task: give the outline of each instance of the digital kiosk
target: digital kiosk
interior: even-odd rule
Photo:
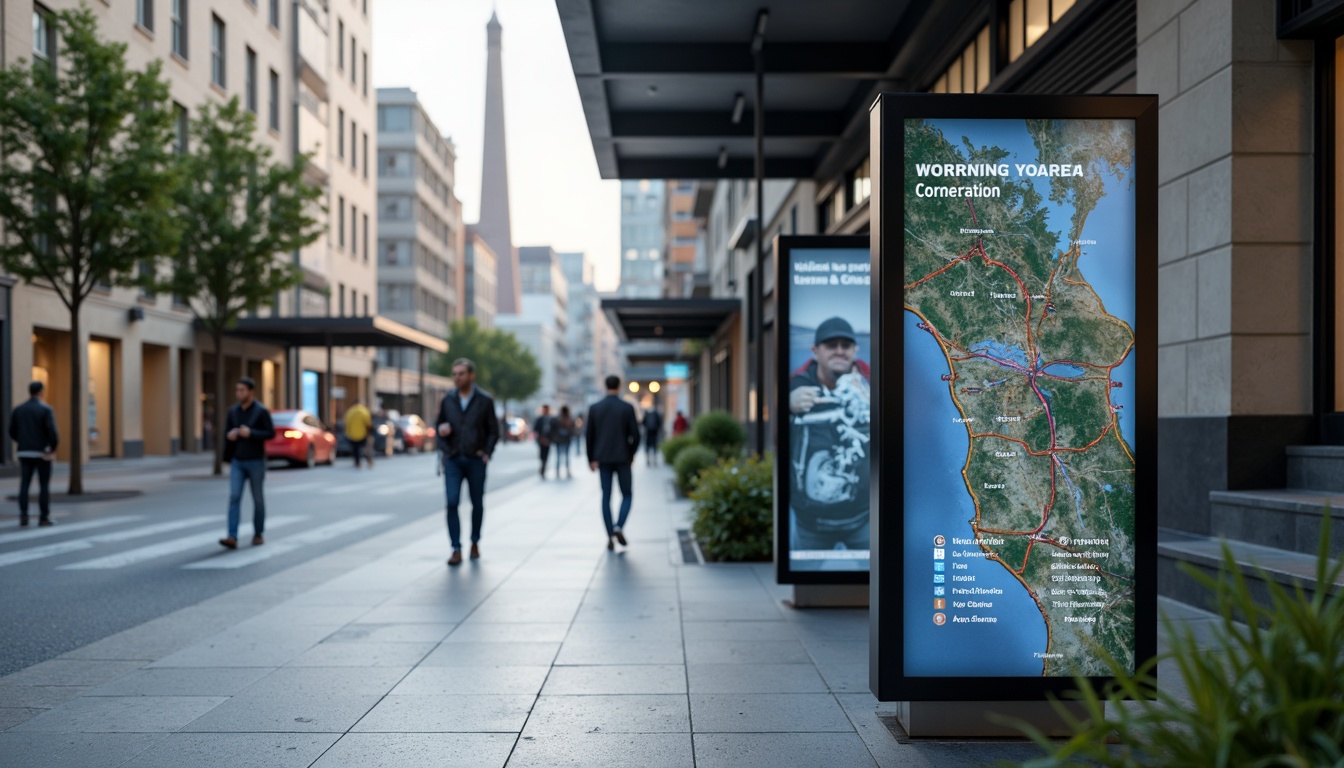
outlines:
[[[973,736],[1012,733],[984,715],[1002,712],[1053,731],[1047,694],[1066,695],[1080,674],[1096,687],[1110,675],[1109,657],[1130,671],[1156,652],[1156,98],[1144,96],[1069,97],[882,94],[871,112],[873,345],[871,689],[879,700],[901,702],[902,719],[911,736]]]

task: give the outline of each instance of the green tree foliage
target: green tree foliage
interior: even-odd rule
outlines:
[[[541,371],[534,355],[510,332],[500,329],[482,328],[474,317],[452,321],[448,339],[450,347],[448,354],[436,356],[431,365],[431,371],[439,375],[450,375],[452,361],[461,358],[470,359],[477,365],[477,384],[498,399],[507,413],[507,401],[528,398],[540,388]]]
[[[691,496],[693,517],[692,529],[704,553],[713,559],[731,561],[770,559],[773,549],[773,459],[768,452],[764,457],[739,458],[723,461],[703,471]],[[683,456],[697,448],[687,448]]]
[[[0,268],[28,282],[51,287],[69,311],[71,340],[69,424],[70,469],[69,494],[83,494],[82,469],[85,441],[81,382],[85,379],[80,309],[94,287],[139,285],[141,264],[152,265],[172,250],[178,236],[170,200],[177,178],[170,147],[173,135],[168,86],[156,61],[140,72],[126,66],[126,45],[100,40],[95,17],[86,7],[52,14],[47,18],[58,39],[55,67],[44,61],[21,61],[0,71],[0,217],[6,221],[7,237],[0,244]]]
[[[241,108],[236,96],[225,104],[206,103],[191,122],[188,152],[179,158],[183,180],[176,193],[176,209],[184,230],[173,258],[173,274],[162,282],[162,288],[188,300],[193,312],[213,339],[216,372],[224,371],[223,334],[246,312],[270,305],[279,293],[299,285],[303,273],[287,256],[318,239],[326,227],[315,215],[321,191],[304,180],[305,156],[296,164],[273,162],[271,149],[255,141],[255,116]],[[214,474],[220,474],[229,381],[217,374],[215,390]]]

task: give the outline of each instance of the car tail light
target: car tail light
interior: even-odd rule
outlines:
[[[289,429],[284,431],[283,434],[284,437],[290,439],[298,439],[303,437],[303,431]]]

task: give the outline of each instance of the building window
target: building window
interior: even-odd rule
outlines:
[[[180,155],[184,154],[188,151],[189,129],[189,117],[187,107],[174,102],[175,125],[174,130],[174,151]]]
[[[1014,61],[1041,38],[1051,25],[1059,21],[1075,4],[1076,0],[1011,0],[1008,6],[1007,33],[1008,41],[1008,63]]]
[[[855,206],[869,199],[871,192],[870,158],[866,158],[853,172],[850,181],[850,196]]]
[[[350,58],[351,62],[350,71],[350,80],[352,85],[355,85],[357,81],[357,70],[355,65],[356,59],[356,37],[352,34],[350,38]]]
[[[378,129],[382,131],[391,131],[402,132],[412,130],[412,118],[410,108],[405,106],[385,106],[378,109],[379,120]]]
[[[363,316],[369,316],[369,296],[366,292],[362,298],[363,304]]]
[[[339,316],[345,316],[345,297],[346,299],[345,287],[343,283],[338,283],[339,311]]]
[[[188,0],[171,0],[172,52],[184,60],[188,59],[188,37],[187,33],[188,25]]]
[[[362,68],[362,90],[363,96],[368,97],[368,85],[369,81],[368,68],[368,53],[364,52],[361,56]]]
[[[255,51],[246,46],[245,51],[246,68],[245,77],[245,98],[247,110],[256,115],[258,111],[257,55]]]
[[[222,88],[226,86],[226,30],[225,23],[216,16],[212,15],[212,31],[211,38],[212,50],[211,54],[212,68],[212,82]]]
[[[357,208],[352,202],[351,209],[351,235],[350,244],[352,259],[358,255],[358,219]]]
[[[929,90],[934,93],[977,93],[986,89],[991,78],[990,45],[989,27],[986,26],[970,41],[960,54],[934,83]]]
[[[338,33],[337,37],[338,47],[338,70],[343,70],[345,59],[344,36],[344,25],[343,20],[338,19]]]
[[[55,31],[51,21],[51,12],[44,7],[35,4],[32,18],[33,40],[33,50],[34,58],[43,60],[49,63],[54,61],[56,46]]]
[[[269,26],[274,29],[279,29],[280,25],[280,0],[269,0]]]
[[[356,121],[352,118],[350,125],[350,137],[351,141],[350,148],[350,161],[352,170],[357,170],[357,128]]]
[[[137,15],[136,20],[137,25],[146,30],[152,32],[154,28],[153,0],[136,0],[136,11]]]
[[[279,93],[280,87],[278,73],[273,69],[269,71],[269,101],[268,108],[269,116],[268,121],[270,129],[279,132],[280,128],[280,97]]]
[[[342,249],[345,247],[345,200],[343,196],[338,196],[338,247]]]
[[[362,217],[363,223],[363,235],[362,248],[363,260],[367,263],[369,259],[369,215],[365,212]]]
[[[344,158],[345,144],[344,146],[345,131],[344,112],[343,108],[338,108],[338,118],[337,122],[338,128],[338,139],[337,143],[338,153],[338,157],[343,160]]]
[[[362,147],[363,177],[367,180],[369,177],[368,144],[368,134],[366,131],[362,136]]]

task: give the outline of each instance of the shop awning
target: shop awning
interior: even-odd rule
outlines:
[[[414,347],[441,353],[447,353],[448,345],[446,340],[380,316],[361,317],[252,317],[239,320],[236,326],[228,331],[227,335],[281,344],[290,347]]]
[[[737,299],[604,299],[600,306],[622,342],[647,339],[656,340],[705,339],[713,336],[726,321],[741,310],[741,302]]]

